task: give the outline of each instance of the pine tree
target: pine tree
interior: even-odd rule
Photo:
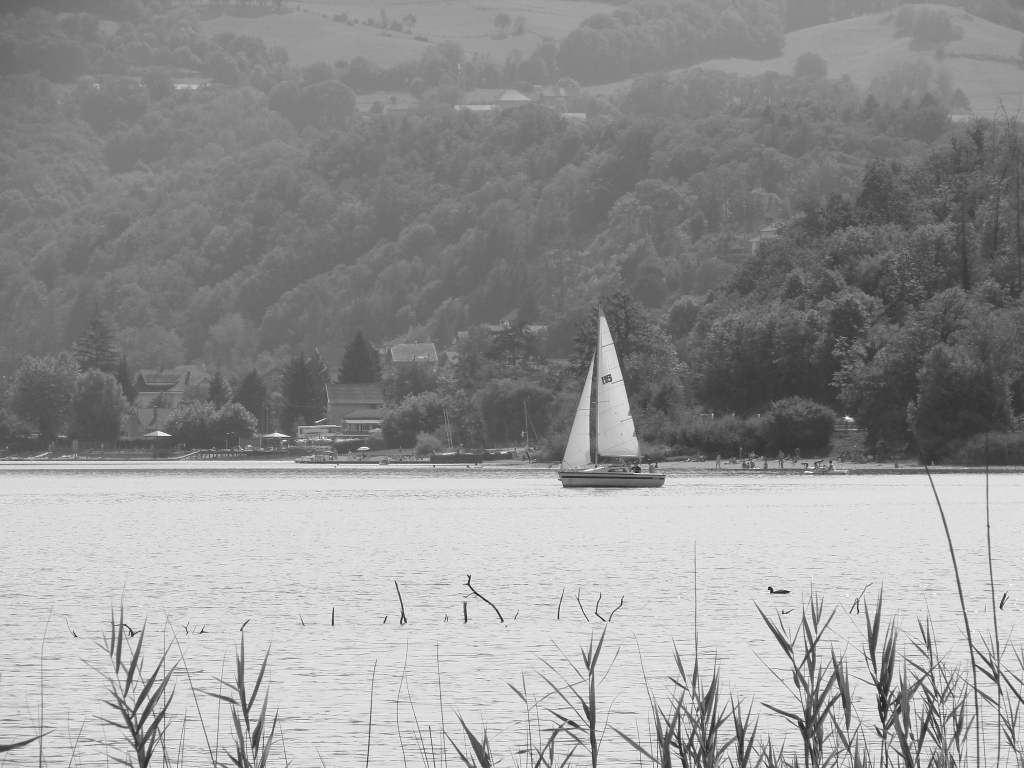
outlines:
[[[262,431],[269,431],[269,423],[267,423],[265,408],[267,403],[267,386],[256,370],[252,370],[242,378],[234,395],[233,400],[247,409],[257,420],[262,426]]]
[[[347,384],[372,383],[380,380],[380,362],[379,353],[365,338],[361,330],[356,333],[353,340],[345,349],[338,377],[338,382]]]
[[[282,377],[282,393],[284,404],[282,415],[282,426],[287,426],[290,432],[298,422],[307,423],[313,420],[308,418],[310,407],[310,381],[308,360],[304,352],[300,351],[296,356],[292,357],[284,369]]]
[[[121,391],[128,403],[134,403],[137,396],[137,390],[134,380],[129,371],[125,355],[122,353],[116,375],[117,380],[121,387]]]
[[[119,356],[112,329],[102,314],[96,314],[85,331],[73,342],[72,349],[74,357],[82,371],[94,369],[109,373],[115,373],[118,369]]]
[[[308,358],[303,351],[290,360],[284,369],[282,387],[284,406],[282,416],[283,426],[293,427],[299,423],[311,424],[321,419],[326,414],[327,400],[326,387],[328,379],[328,369],[317,351]]]
[[[219,409],[232,399],[232,391],[230,385],[224,378],[218,369],[211,378],[208,385],[208,399]]]

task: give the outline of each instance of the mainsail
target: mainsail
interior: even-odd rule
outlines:
[[[598,456],[617,457],[638,457],[639,447],[620,365],[604,313],[599,313],[597,364],[597,383],[596,447]]]
[[[590,425],[592,382],[595,363],[592,357],[566,446],[562,464],[562,468],[579,468],[591,464],[592,460],[590,442]]]

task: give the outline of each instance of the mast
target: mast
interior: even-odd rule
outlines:
[[[446,407],[442,409],[443,413],[445,432],[448,444],[448,449],[453,451],[453,439],[451,425]]]
[[[529,450],[529,425],[526,399],[523,399],[523,426],[524,446],[524,450],[528,452]]]
[[[602,344],[601,321],[603,317],[603,311],[599,305],[598,310],[598,328],[596,337],[595,354],[593,360],[594,371],[591,383],[593,396],[595,400],[593,409],[593,416],[594,436],[591,442],[592,457],[592,463],[597,467],[599,460],[599,443],[598,439],[599,431],[599,394],[593,378],[600,375],[601,365],[601,348]]]

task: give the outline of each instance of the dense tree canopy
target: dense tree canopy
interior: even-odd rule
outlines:
[[[74,360],[65,352],[58,355],[39,358],[29,356],[24,359],[14,375],[10,396],[11,407],[16,415],[37,430],[44,440],[54,439],[65,427],[73,404],[78,369]]]
[[[381,374],[390,405],[423,397],[388,433],[404,445],[426,433],[468,445],[520,439],[522,402],[557,452],[592,337],[596,306],[606,306],[645,439],[686,447],[694,412],[755,416],[795,396],[852,416],[867,429],[868,443],[936,455],[981,429],[1007,429],[1024,409],[1019,339],[1024,268],[1021,130],[1014,120],[951,125],[952,88],[926,63],[880,77],[866,95],[807,59],[793,77],[772,73],[746,78],[695,69],[669,75],[655,70],[699,60],[712,43],[752,56],[777,54],[783,30],[817,22],[822,4],[757,0],[620,3],[507,71],[449,44],[429,48],[419,61],[385,70],[360,60],[293,69],[282,52],[244,35],[202,36],[194,9],[133,0],[95,1],[71,14],[39,10],[0,17],[0,337],[0,376],[12,377],[5,411],[50,438],[67,427],[78,366],[118,373],[126,396],[131,371],[197,362],[235,382],[235,402],[262,419],[279,399],[283,428],[324,418],[331,366],[347,381],[374,381],[373,350],[360,333],[349,345],[338,329],[362,328],[371,339],[433,342],[454,354],[448,366],[394,369]],[[462,71],[466,85],[503,84],[529,70],[559,82],[557,101],[482,114],[450,109],[459,87],[444,77]],[[422,99],[406,112],[358,113],[353,94],[390,83],[407,90],[416,79]],[[930,39],[956,33],[937,15],[900,12],[907,34]],[[615,99],[586,95],[578,82],[648,71]],[[198,89],[174,87],[183,70],[205,81]],[[950,408],[970,390],[979,398],[950,419]],[[863,0],[846,10],[883,10],[888,0]],[[209,424],[211,414],[182,414],[182,424]],[[231,393],[217,385],[211,394],[227,409]]]
[[[127,408],[127,402],[122,393],[120,385],[114,375],[90,368],[77,376],[72,403],[71,424],[69,432],[72,437],[92,441],[100,441],[112,445],[118,440],[121,430],[121,418]]]

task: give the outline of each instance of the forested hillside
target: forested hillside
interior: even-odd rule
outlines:
[[[413,111],[358,115],[346,67],[326,63],[293,72],[282,53],[248,37],[202,37],[193,10],[133,5],[133,20],[112,23],[87,13],[54,15],[41,10],[3,17],[0,35],[0,179],[0,368],[11,375],[23,357],[67,350],[98,313],[106,315],[133,370],[197,361],[235,376],[281,366],[300,350],[316,350],[335,361],[358,329],[379,344],[397,338],[452,344],[458,332],[508,317],[549,327],[543,358],[580,358],[577,324],[603,295],[631,296],[627,314],[653,326],[658,338],[636,332],[637,354],[626,348],[628,375],[640,380],[646,438],[680,448],[700,442],[685,421],[691,409],[755,415],[788,396],[801,396],[852,414],[871,428],[870,439],[902,445],[928,426],[955,393],[970,393],[977,409],[942,440],[1009,424],[1022,404],[1011,396],[1019,387],[1020,169],[1018,126],[979,124],[953,130],[939,95],[891,106],[817,75],[742,78],[703,71],[642,77],[616,102],[575,95],[588,119],[568,120],[548,105],[532,104],[491,114],[462,113],[426,96]],[[550,366],[516,372],[514,364],[501,370],[557,392],[565,380]],[[199,72],[212,82],[195,90],[174,87],[183,72]],[[778,235],[752,250],[750,239],[774,222]]]

